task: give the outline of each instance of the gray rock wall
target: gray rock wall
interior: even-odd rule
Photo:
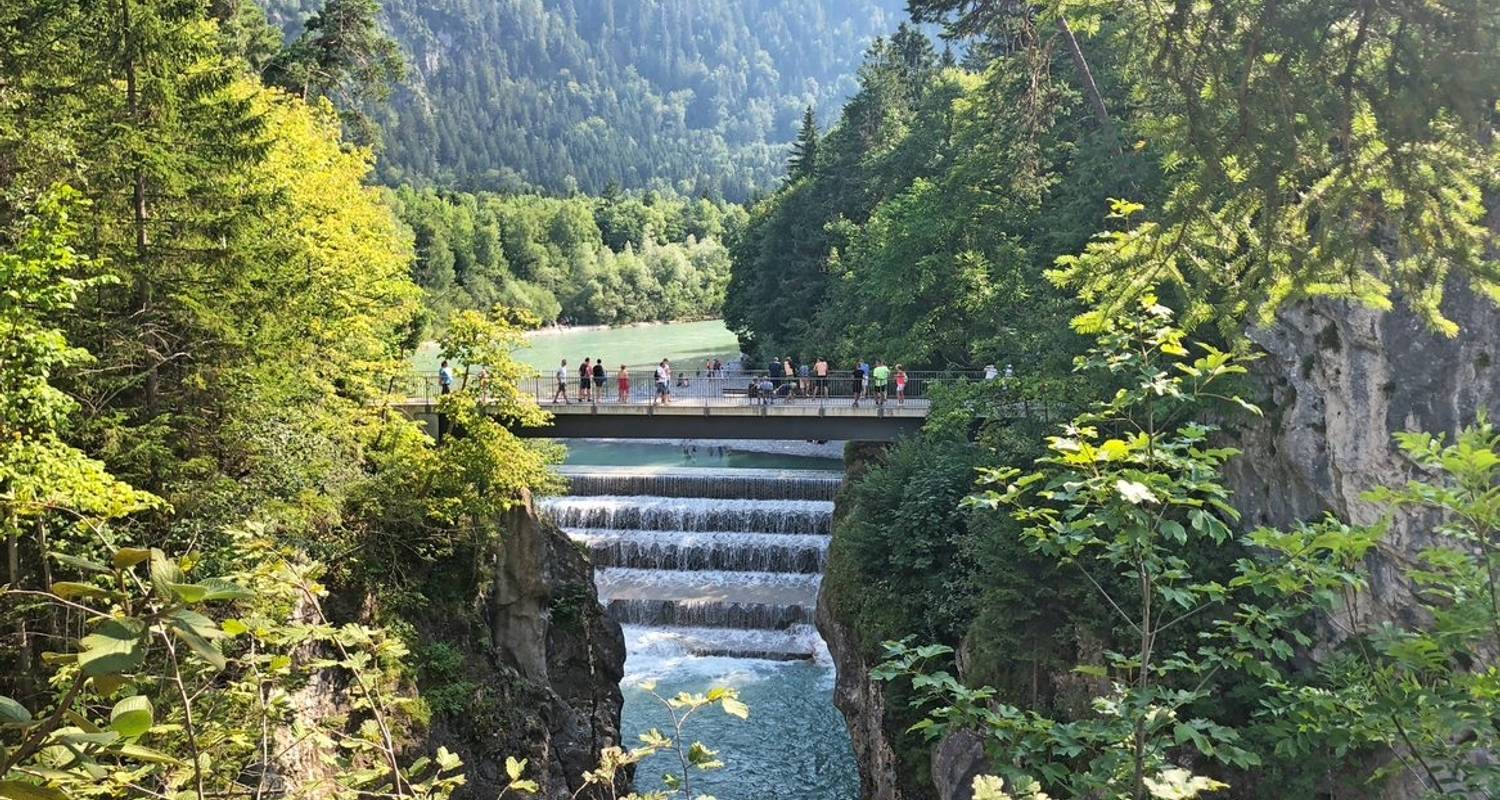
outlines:
[[[1412,472],[1391,437],[1397,431],[1453,432],[1473,422],[1481,409],[1500,410],[1500,313],[1491,302],[1457,286],[1448,292],[1443,311],[1463,328],[1460,335],[1452,339],[1433,332],[1404,308],[1384,313],[1344,302],[1313,302],[1285,311],[1276,326],[1252,333],[1267,355],[1252,370],[1266,394],[1260,401],[1266,415],[1235,433],[1244,455],[1230,463],[1227,478],[1247,526],[1286,526],[1331,514],[1357,524],[1375,522],[1380,511],[1360,497],[1375,486],[1403,483]],[[1390,565],[1404,560],[1424,543],[1424,520],[1412,516],[1397,524],[1376,564],[1368,612],[1400,615],[1404,590]]]

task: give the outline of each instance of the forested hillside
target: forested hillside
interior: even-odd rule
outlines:
[[[472,189],[512,191],[533,186],[548,191],[601,193],[612,181],[627,189],[655,187],[742,200],[758,189],[770,189],[782,173],[786,150],[808,105],[830,114],[853,89],[853,70],[873,37],[888,34],[905,15],[903,0],[392,0],[383,5],[388,28],[409,55],[409,78],[381,117],[387,130],[378,176],[386,183],[435,183]],[[272,19],[293,32],[318,5],[310,0],[265,0]]]
[[[600,198],[453,193],[401,188],[390,195],[399,216],[414,231],[416,250],[414,274],[441,326],[454,311],[491,308],[498,304],[530,310],[546,325],[563,319],[573,323],[602,324],[709,318],[720,314],[730,263],[725,241],[744,224],[744,208],[701,199],[689,201],[649,192],[636,197],[613,193]]]

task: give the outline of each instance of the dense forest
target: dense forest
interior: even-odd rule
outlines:
[[[602,193],[611,182],[628,190],[651,188],[742,201],[779,180],[786,149],[806,108],[832,109],[852,91],[852,72],[864,47],[903,17],[901,0],[584,0],[475,2],[471,0],[392,0],[383,5],[388,28],[408,56],[408,75],[382,116],[386,139],[378,173],[383,182],[509,192]],[[267,0],[270,17],[294,35],[317,4],[293,0]]]
[[[413,231],[416,250],[415,275],[440,328],[455,311],[506,306],[528,310],[543,323],[613,324],[646,321],[716,318],[720,313],[730,261],[724,243],[743,224],[744,208],[705,200],[687,201],[652,192],[627,196],[611,190],[600,198],[452,193],[403,187],[389,196],[397,214]]]
[[[734,248],[725,315],[748,353],[854,361],[880,358],[936,370],[1013,362],[1016,378],[939,392],[923,433],[888,450],[854,450],[821,599],[839,664],[841,705],[856,736],[866,797],[960,797],[952,778],[979,770],[974,797],[1246,798],[1492,796],[1500,787],[1487,755],[1496,742],[1493,721],[1474,717],[1492,689],[1500,605],[1482,586],[1500,565],[1478,540],[1493,540],[1499,440],[1478,403],[1455,417],[1424,416],[1458,439],[1388,431],[1379,417],[1334,437],[1335,413],[1296,430],[1291,403],[1354,413],[1369,365],[1340,362],[1363,307],[1400,316],[1404,340],[1471,343],[1487,366],[1494,333],[1466,297],[1500,301],[1494,220],[1495,104],[1500,95],[1500,11],[1472,4],[1415,9],[1354,3],[1026,4],[912,0],[912,13],[967,45],[963,66],[946,64],[920,29],[905,28],[868,50],[856,92],[828,132],[799,137],[785,186],[755,205]],[[1240,516],[1280,520],[1302,480],[1347,447],[1390,453],[1380,472],[1335,477],[1368,488],[1356,509],[1363,524],[1306,516],[1291,528],[1253,530]],[[1253,373],[1257,344],[1285,313],[1321,312],[1308,342],[1290,348],[1292,394],[1276,369]],[[1285,484],[1261,485],[1278,455],[1255,438],[1306,445]],[[1469,386],[1493,386],[1489,373],[1457,363]],[[1259,444],[1258,463],[1237,465],[1239,440]],[[1227,485],[1233,477],[1262,504],[1240,505]],[[1017,414],[1023,400],[1063,417]],[[1396,617],[1361,611],[1383,603]]]
[[[540,322],[658,319],[724,312],[749,352],[945,368],[1011,361],[1013,377],[937,385],[922,433],[888,446],[850,446],[819,603],[870,796],[927,800],[1499,797],[1500,435],[1484,408],[1500,401],[1494,337],[1500,294],[1500,7],[1484,2],[1402,4],[1336,0],[1143,3],[908,0],[912,23],[897,25],[889,5],[773,2],[509,3],[460,9],[393,1],[383,16],[373,0],[272,7],[271,20],[250,2],[15,0],[0,7],[0,528],[6,552],[0,607],[0,799],[628,797],[634,766],[658,751],[680,766],[648,800],[685,797],[687,775],[719,765],[719,753],[672,730],[619,740],[621,634],[600,608],[585,554],[533,514],[532,494],[560,491],[557,446],[512,432],[548,424],[512,354]],[[488,366],[487,381],[460,379],[439,401],[443,435],[399,415],[415,346],[434,334],[445,359]],[[666,699],[674,721],[710,707],[744,718],[735,688]],[[701,196],[752,196],[749,211]],[[837,79],[863,48],[852,85]],[[934,25],[967,55],[953,60]]]

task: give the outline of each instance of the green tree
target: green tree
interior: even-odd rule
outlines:
[[[375,126],[365,111],[369,105],[386,100],[405,74],[405,64],[398,45],[381,27],[379,0],[326,0],[323,6],[305,22],[302,34],[282,51],[268,66],[267,74],[271,82],[297,94],[305,100],[324,96],[333,101],[358,141],[370,142],[376,139]]]
[[[793,181],[814,175],[817,169],[817,153],[819,141],[819,136],[816,117],[813,109],[810,105],[806,110],[796,139],[793,144],[788,166],[788,179]]]

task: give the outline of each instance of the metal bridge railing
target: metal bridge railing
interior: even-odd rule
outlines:
[[[664,394],[658,389],[655,370],[626,370],[622,387],[620,370],[607,370],[601,381],[591,374],[585,379],[572,364],[561,381],[553,373],[523,379],[518,387],[545,408],[578,403],[602,406],[639,405],[716,406],[749,405],[847,406],[927,409],[934,391],[942,386],[960,383],[991,381],[1003,388],[1003,393],[1026,415],[1051,417],[1049,399],[1057,396],[1029,381],[1002,375],[987,377],[981,370],[907,371],[902,385],[893,369],[883,388],[871,376],[857,380],[852,370],[833,370],[826,376],[773,376],[764,371],[688,370],[672,372]],[[413,373],[404,389],[411,400],[433,403],[443,394],[438,373]],[[485,394],[485,373],[470,369],[466,379],[461,371],[455,374],[453,389],[469,388]]]

